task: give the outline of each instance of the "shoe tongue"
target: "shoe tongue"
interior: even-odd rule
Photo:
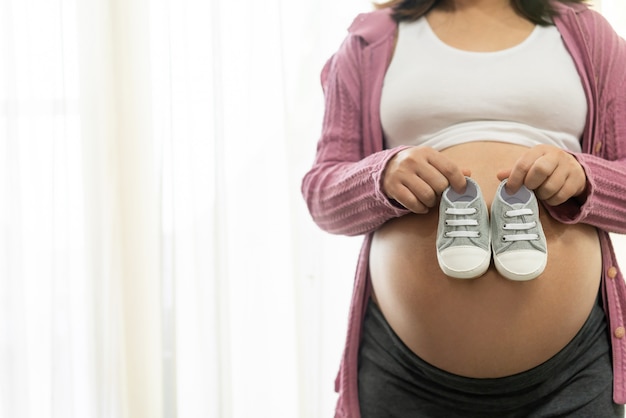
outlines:
[[[510,204],[510,207],[515,210],[520,209],[521,209],[525,206],[524,205],[523,203],[512,203],[514,204]]]
[[[456,208],[464,209],[470,207],[473,201],[473,199],[471,200],[464,200],[460,201],[458,200],[453,203]]]

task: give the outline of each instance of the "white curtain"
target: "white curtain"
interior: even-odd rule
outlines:
[[[92,337],[100,306],[93,306],[91,295],[97,290],[98,281],[84,279],[87,266],[86,215],[82,158],[83,144],[80,128],[80,97],[78,81],[76,25],[65,27],[65,22],[76,22],[75,5],[68,2],[62,6],[54,2],[8,2],[4,0],[0,3],[0,368],[0,417],[78,416],[90,410],[96,398],[99,377],[94,368],[97,340]]]
[[[329,236],[312,225],[299,193],[300,179],[312,161],[324,109],[318,75],[325,60],[338,47],[355,13],[372,9],[368,0],[243,1],[207,0],[0,0],[0,389],[0,418],[161,418],[228,417],[315,418],[332,415],[335,401],[333,382],[342,349],[354,267],[360,239]],[[603,0],[600,8],[617,28],[626,27],[626,12],[620,0]]]

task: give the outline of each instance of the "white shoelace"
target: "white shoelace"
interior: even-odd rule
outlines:
[[[502,240],[507,242],[516,241],[528,241],[540,239],[539,238],[538,234],[515,234],[513,235],[503,235]],[[515,230],[513,231],[527,230],[535,227],[537,222],[533,221],[526,223],[506,223],[502,226],[504,230]],[[525,209],[521,209],[506,211],[505,214],[506,217],[515,217],[525,215],[533,215],[533,210],[526,208]]]
[[[478,221],[475,219],[446,219],[444,223],[448,226],[478,226]],[[475,238],[479,237],[480,235],[479,231],[466,231],[451,231],[444,234],[445,237],[454,238],[460,237]],[[462,216],[473,215],[478,211],[474,208],[447,208],[445,211],[446,214],[453,215],[458,215]]]

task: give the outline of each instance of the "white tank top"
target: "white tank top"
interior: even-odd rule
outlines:
[[[556,27],[536,26],[530,36],[521,43],[511,48],[494,52],[473,52],[456,49],[446,44],[435,35],[424,17],[416,21],[400,23],[395,53],[385,76],[382,92],[380,114],[387,148],[403,145],[424,145],[440,150],[465,142],[490,140],[529,146],[549,144],[575,152],[581,151],[580,140],[586,120],[587,102],[579,75]]]

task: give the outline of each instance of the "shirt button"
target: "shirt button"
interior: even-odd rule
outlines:
[[[594,154],[596,155],[600,154],[601,150],[603,145],[601,141],[598,141],[594,146]]]
[[[607,275],[610,279],[614,279],[617,276],[618,272],[617,268],[615,266],[611,266],[607,271]]]
[[[625,328],[623,327],[617,327],[614,332],[614,336],[619,339],[621,339],[625,336],[626,332]]]

